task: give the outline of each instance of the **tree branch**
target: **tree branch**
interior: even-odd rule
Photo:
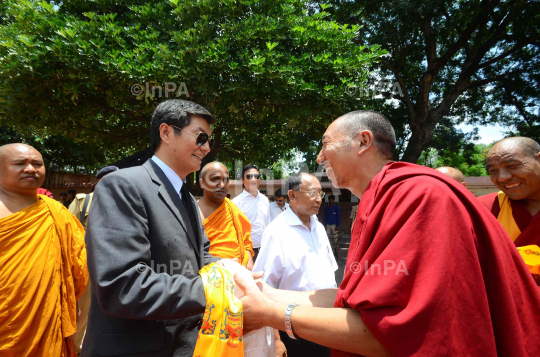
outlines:
[[[381,59],[381,63],[394,74],[403,91],[404,95],[404,100],[403,100],[407,106],[409,112],[410,118],[414,118],[416,114],[411,100],[409,95],[409,91],[405,83],[398,70],[390,64],[387,62]]]
[[[532,43],[529,38],[528,40],[524,40],[517,42],[515,46],[511,49],[497,56],[490,60],[484,62],[480,64],[477,68],[480,69],[484,68],[505,58],[521,49],[526,45],[530,44],[534,44],[534,40]]]

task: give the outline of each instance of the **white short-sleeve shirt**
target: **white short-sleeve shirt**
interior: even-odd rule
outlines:
[[[270,222],[269,205],[269,201],[267,197],[259,192],[256,197],[252,195],[244,189],[242,193],[234,198],[233,198],[232,202],[246,215],[252,225],[251,236],[254,248],[260,248],[262,236],[266,227]]]
[[[317,219],[315,215],[310,217],[311,228],[305,227],[292,209],[287,209],[272,222],[268,226],[264,232],[260,251],[252,271],[265,271],[262,279],[272,287],[282,289],[300,291],[310,291],[337,287],[334,273],[338,268],[324,227]]]
[[[278,206],[276,202],[271,202],[269,205],[270,216],[270,220],[272,221],[280,214],[286,210],[290,209],[289,204],[285,202],[283,209]]]

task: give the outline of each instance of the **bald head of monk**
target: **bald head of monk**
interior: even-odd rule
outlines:
[[[230,184],[229,179],[229,173],[227,168],[221,162],[212,162],[205,165],[201,171],[200,185],[204,192],[203,198],[217,203],[221,203],[224,200],[228,193]]]
[[[357,197],[361,197],[370,182],[377,173],[381,171],[385,164],[391,161],[396,147],[396,139],[394,130],[391,124],[383,114],[374,111],[362,110],[348,113],[337,119],[328,127],[322,138],[322,148],[316,161],[325,167],[327,173],[334,186],[351,190]]]
[[[489,150],[486,163],[488,172],[493,183],[513,200],[527,200],[540,201],[540,145],[532,139],[524,137],[510,137],[502,140],[498,142]]]
[[[45,169],[42,156],[34,147],[20,143],[14,143],[0,146],[0,189],[4,195],[15,196],[35,197],[37,194],[37,189],[43,184],[45,177]]]
[[[440,167],[436,169],[436,170],[450,177],[464,186],[466,186],[463,173],[459,170],[451,167]]]

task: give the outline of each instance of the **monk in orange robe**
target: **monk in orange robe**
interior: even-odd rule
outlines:
[[[213,162],[206,165],[201,171],[201,175],[200,184],[204,191],[203,198],[198,201],[204,227],[211,244],[209,250],[210,254],[216,257],[233,259],[237,258],[241,264],[251,270],[253,266],[253,250],[251,236],[251,225],[247,217],[241,212],[239,208],[226,197],[229,189],[229,176],[227,168],[222,164],[218,162]]]
[[[0,147],[0,337],[0,356],[5,357],[34,356],[69,357],[76,355],[70,336],[76,332],[77,322],[77,301],[84,292],[88,278],[83,228],[71,213],[60,203],[44,195],[38,195],[37,190],[45,179],[45,169],[41,154],[32,147],[24,144],[9,144]]]

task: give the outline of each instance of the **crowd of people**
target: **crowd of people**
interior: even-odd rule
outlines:
[[[392,160],[396,144],[394,129],[382,113],[358,110],[339,117],[325,130],[318,159],[335,187],[348,189],[361,200],[351,214],[351,241],[343,280],[338,287],[334,274],[338,267],[330,242],[336,237],[341,213],[333,195],[329,196],[322,223],[317,217],[325,195],[318,178],[307,173],[292,173],[270,201],[259,191],[261,176],[258,166],[250,164],[241,169],[243,193],[229,200],[229,169],[219,161],[201,165],[210,148],[211,125],[217,120],[207,109],[193,102],[175,99],[159,103],[152,116],[151,144],[155,154],[141,166],[120,170],[112,165],[98,172],[98,183],[91,194],[68,193],[58,201],[37,192],[46,177],[42,155],[31,146],[14,142],[0,148],[0,356],[193,356],[200,334],[231,340],[264,327],[274,328],[275,356],[408,356],[413,355],[540,356],[540,331],[537,327],[540,310],[539,266],[524,260],[524,254],[540,255],[540,213],[540,145],[530,138],[503,138],[489,150],[486,165],[492,180],[500,192],[476,198],[466,187],[462,173],[452,168],[433,169]],[[212,329],[211,311],[215,306],[208,296],[209,268],[233,260],[250,271],[258,286],[251,285],[243,274],[234,275],[235,286],[243,291],[240,329]],[[197,202],[184,181],[190,173],[198,171],[203,195]],[[227,282],[219,280],[212,286],[229,289]],[[226,348],[238,348],[239,344],[228,343]]]

